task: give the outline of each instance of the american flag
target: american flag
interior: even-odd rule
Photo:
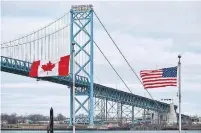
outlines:
[[[177,86],[177,67],[168,67],[170,68],[165,68],[154,70],[144,70],[140,71],[140,73],[143,83],[145,89],[152,88],[156,88],[170,86]]]

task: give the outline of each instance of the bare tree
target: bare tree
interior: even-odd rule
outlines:
[[[65,120],[67,118],[65,116],[61,114],[57,114],[56,120],[61,121]]]

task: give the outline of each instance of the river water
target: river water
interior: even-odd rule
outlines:
[[[178,131],[76,131],[76,133],[106,133],[104,132],[111,133],[178,133]],[[1,133],[47,133],[47,131],[1,131]],[[182,133],[201,133],[201,130],[196,130],[192,131],[186,130],[187,131],[182,131]],[[72,133],[72,131],[54,131],[54,133]]]

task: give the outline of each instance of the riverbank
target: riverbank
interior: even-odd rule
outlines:
[[[116,130],[121,131],[130,130],[130,128],[113,128],[105,129],[91,128],[76,128],[76,130],[87,131],[97,131],[108,130],[113,131],[111,130]],[[2,130],[13,131],[11,130],[18,131],[47,131],[47,129],[35,129],[37,128],[33,129],[29,129],[17,128],[4,128],[0,130],[4,131]],[[72,128],[54,128],[55,131],[61,131],[59,130],[66,131],[72,131]]]
[[[1,130],[40,130],[42,131],[47,130],[48,125],[31,124],[23,124],[19,125],[15,124],[10,124],[12,125],[5,125],[1,127]],[[128,127],[110,127],[106,128],[100,125],[97,125],[91,128],[90,126],[90,128],[86,125],[76,125],[76,130],[130,130],[130,128]],[[69,125],[63,124],[55,124],[54,126],[54,130],[72,130],[72,127],[67,126]]]
[[[178,130],[178,125],[171,126],[165,125],[167,126],[153,125],[136,125],[132,127],[125,126],[123,127],[115,126],[117,127],[108,127],[105,125],[95,125],[92,129],[90,126],[90,128],[86,125],[76,125],[76,130]],[[1,130],[39,130],[46,131],[48,126],[47,124],[2,124],[1,126]],[[197,124],[195,125],[182,125],[182,130],[201,130],[201,124]],[[55,124],[54,126],[54,130],[72,130],[72,127],[70,127],[66,124]]]

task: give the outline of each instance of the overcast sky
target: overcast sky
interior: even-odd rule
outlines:
[[[140,70],[147,69],[154,69],[172,66],[176,66],[178,61],[177,57],[178,53],[182,55],[182,83],[182,113],[194,115],[201,115],[201,53],[201,2],[86,2],[88,3],[80,2],[2,2],[1,22],[2,30],[2,41],[7,41],[15,39],[42,27],[58,18],[68,11],[72,4],[93,4],[94,9],[128,60],[139,76]],[[7,73],[1,72],[1,111],[4,113],[10,113],[15,112],[19,114],[24,114],[39,113],[47,115],[50,107],[54,107],[56,113],[62,113],[69,117],[69,89],[65,86],[55,84],[47,82],[38,82],[33,79]],[[101,48],[132,90],[132,93],[148,97],[148,94],[144,91],[142,86],[135,76],[130,70],[104,31],[94,16],[95,21],[94,28],[94,38]],[[121,90],[128,91],[101,55],[99,51],[95,47],[95,63],[94,67],[95,71],[94,79],[98,83],[117,88]],[[163,98],[173,98],[176,105],[178,100],[176,96],[178,90],[174,87],[169,87],[165,88],[148,90],[157,101]]]

